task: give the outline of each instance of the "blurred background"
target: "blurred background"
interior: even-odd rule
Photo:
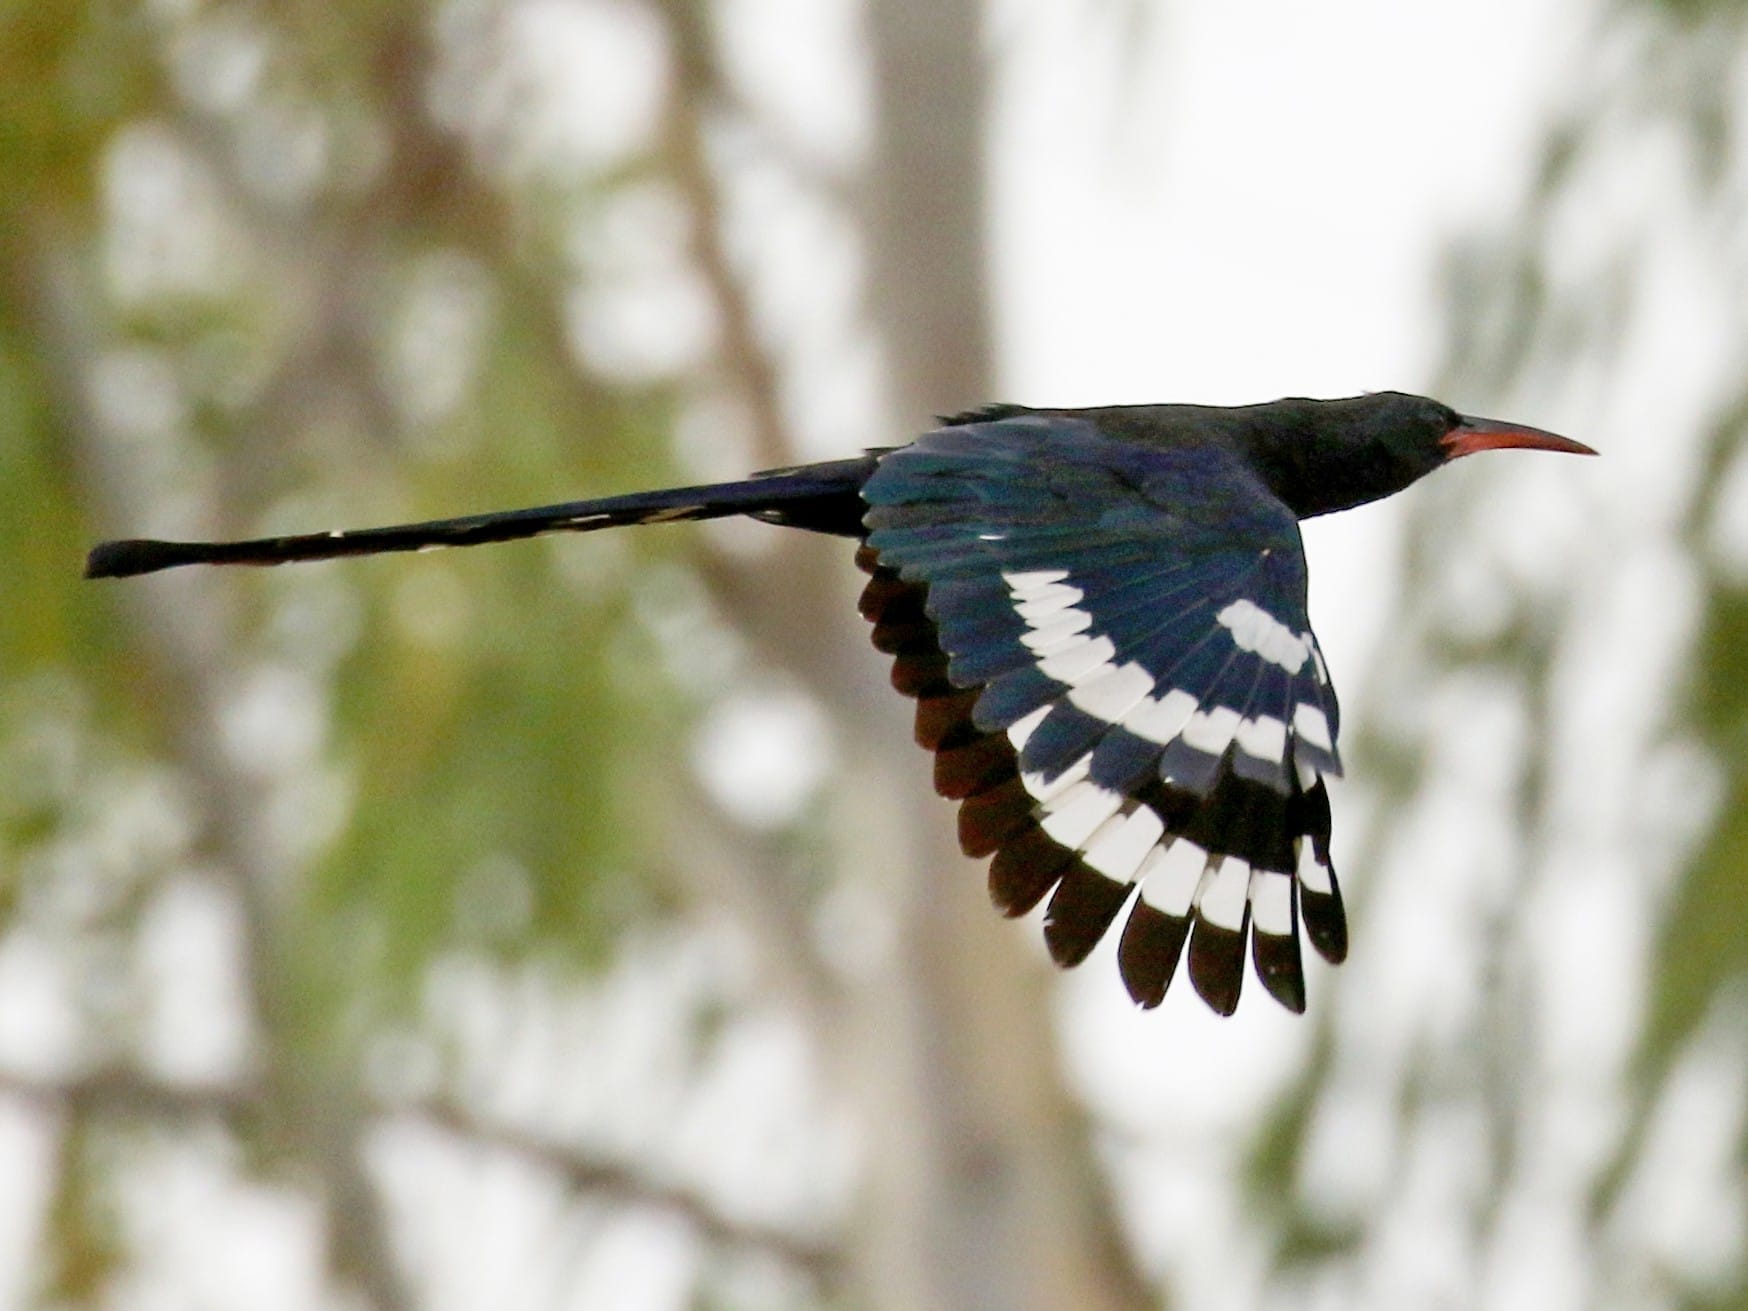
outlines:
[[[1257,0],[717,0],[372,0],[353,4],[17,0],[0,11],[0,1307],[143,1308],[1748,1308],[1748,6],[1716,0]],[[1180,984],[1157,1013],[1134,1011],[1106,951],[1068,977],[1049,970],[1036,927],[997,918],[860,623],[846,544],[747,524],[680,526],[423,556],[81,584],[82,552],[99,536],[248,536],[448,515],[707,479],[894,442],[976,403],[1232,402],[1392,388],[1574,435],[1604,457],[1485,456],[1308,532],[1314,616],[1348,712],[1348,779],[1335,789],[1335,854],[1349,890],[1355,951],[1340,971],[1316,966],[1303,1019],[1254,994],[1219,1022]]]

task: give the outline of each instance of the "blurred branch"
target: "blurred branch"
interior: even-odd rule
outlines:
[[[843,1261],[835,1245],[808,1239],[787,1231],[730,1216],[693,1190],[656,1182],[629,1165],[607,1161],[545,1137],[508,1126],[488,1124],[452,1105],[433,1103],[408,1110],[404,1114],[472,1145],[512,1154],[539,1169],[560,1174],[573,1190],[603,1195],[623,1205],[654,1208],[682,1217],[701,1237],[724,1246],[750,1248],[770,1253],[830,1287],[841,1281]]]
[[[604,1195],[623,1205],[655,1208],[680,1216],[705,1239],[725,1246],[751,1248],[770,1253],[829,1286],[842,1279],[842,1258],[835,1245],[728,1215],[692,1190],[652,1180],[632,1165],[606,1160],[522,1129],[486,1123],[451,1104],[434,1103],[412,1108],[383,1108],[381,1115],[409,1117],[472,1145],[517,1156],[538,1168],[560,1174],[574,1191]],[[257,1084],[178,1084],[161,1081],[126,1066],[106,1066],[59,1079],[0,1069],[0,1095],[83,1117],[156,1121],[176,1125],[213,1119],[231,1123],[261,1113],[269,1102],[264,1089]]]
[[[155,1080],[124,1066],[107,1066],[60,1079],[0,1069],[0,1095],[35,1103],[47,1109],[62,1109],[81,1116],[145,1118],[166,1122],[218,1119],[233,1121],[261,1110],[262,1089],[249,1084],[173,1084]]]

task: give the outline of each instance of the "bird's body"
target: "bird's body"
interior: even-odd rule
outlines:
[[[1588,447],[1534,429],[1467,418],[1428,398],[1384,393],[1332,401],[1293,399],[1242,407],[1168,405],[1049,411],[998,405],[954,417],[909,445],[742,480],[381,529],[229,543],[110,542],[92,551],[87,576],[123,576],[189,563],[260,564],[513,539],[543,533],[739,515],[861,540],[858,563],[872,575],[860,602],[877,648],[893,656],[893,685],[917,701],[916,738],[936,755],[936,790],[960,803],[960,843],[970,856],[991,856],[990,891],[1004,912],[1020,915],[1048,895],[1045,939],[1059,964],[1077,964],[1122,915],[1119,969],[1138,1003],[1157,1004],[1184,956],[1193,988],[1219,1013],[1238,1003],[1247,949],[1268,992],[1295,1012],[1305,1006],[1299,930],[1332,962],[1346,954],[1346,922],[1330,858],[1326,777],[1339,774],[1337,702],[1306,614],[1307,579],[1297,520],[1390,495],[1455,456],[1509,446],[1588,452]]]

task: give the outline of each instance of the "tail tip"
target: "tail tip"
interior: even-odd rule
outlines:
[[[84,579],[120,578],[152,572],[188,562],[188,557],[176,544],[147,539],[118,539],[99,543],[88,552],[83,573]]]

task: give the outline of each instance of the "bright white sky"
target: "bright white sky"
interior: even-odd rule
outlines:
[[[1272,0],[1261,3],[1142,5],[1144,45],[1118,44],[1126,33],[1107,21],[1110,40],[1088,42],[1082,6],[1013,5],[1001,43],[1012,62],[994,119],[998,129],[999,307],[1007,375],[1019,398],[1076,404],[1182,399],[1235,404],[1286,394],[1335,395],[1415,385],[1435,358],[1438,342],[1431,288],[1437,261],[1450,238],[1511,218],[1557,87],[1571,84],[1553,73],[1572,41],[1572,0],[1491,0],[1426,6],[1362,0],[1312,5]]]

